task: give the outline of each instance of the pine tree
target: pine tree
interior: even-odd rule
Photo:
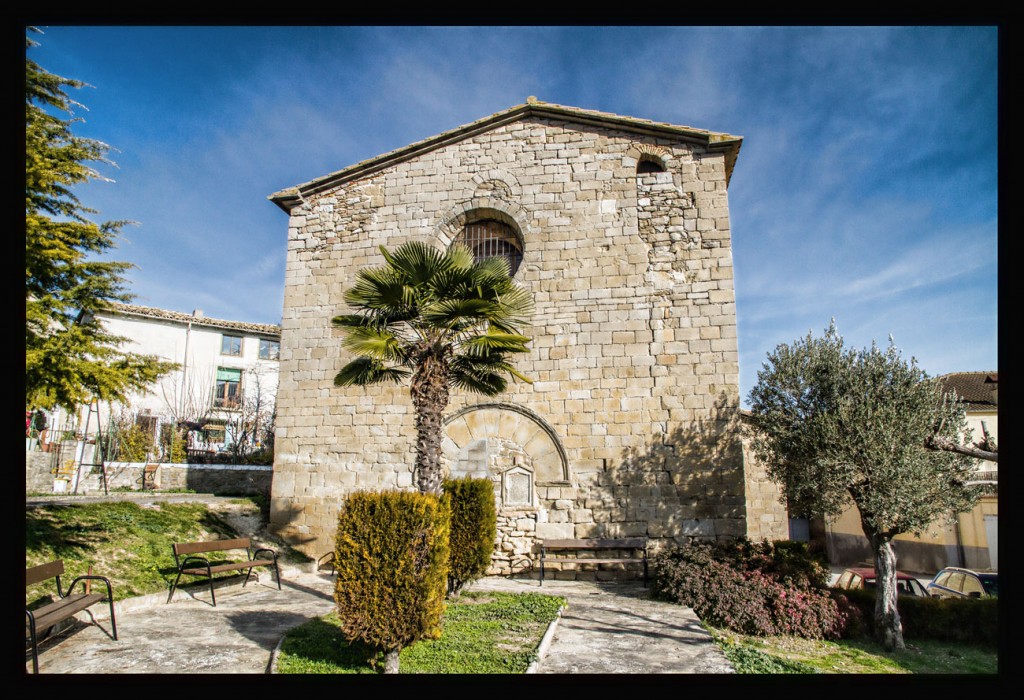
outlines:
[[[132,267],[129,263],[102,260],[97,257],[115,246],[117,233],[128,222],[114,221],[97,224],[86,218],[96,211],[82,205],[72,188],[93,179],[106,180],[90,164],[107,162],[107,144],[73,134],[74,109],[83,107],[68,96],[66,89],[87,87],[84,82],[52,75],[26,56],[26,405],[31,408],[72,407],[93,400],[123,400],[128,392],[146,387],[175,366],[152,357],[123,352],[117,349],[127,340],[108,333],[94,315],[113,301],[130,301],[123,274]],[[26,51],[38,44],[26,36]]]

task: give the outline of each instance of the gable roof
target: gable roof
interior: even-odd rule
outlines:
[[[126,316],[185,324],[190,323],[195,326],[234,331],[279,339],[281,334],[281,328],[277,325],[242,322],[210,318],[203,316],[201,311],[190,314],[150,307],[111,302],[99,315],[105,315]]]
[[[730,180],[742,141],[742,137],[690,127],[543,102],[530,96],[527,102],[395,150],[360,162],[343,169],[272,194],[268,198],[286,212],[299,203],[303,197],[379,170],[389,166],[509,123],[532,117],[557,119],[575,123],[609,127],[644,135],[666,137],[699,144],[710,150],[725,153],[726,183]]]
[[[998,381],[997,372],[962,372],[945,374],[938,377],[947,391],[954,390],[963,402],[974,408],[994,407],[998,405],[997,393]]]

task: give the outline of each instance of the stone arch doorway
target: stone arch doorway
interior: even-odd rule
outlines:
[[[569,480],[568,464],[565,452],[554,430],[538,415],[526,408],[512,404],[500,403],[484,403],[466,407],[445,418],[442,447],[449,466],[449,472],[454,477],[483,473],[484,469],[491,470],[482,460],[485,447],[492,462],[496,460],[499,467],[529,464],[537,481],[542,483],[555,482],[565,483]]]
[[[565,452],[554,430],[537,414],[515,404],[487,403],[467,407],[445,418],[442,446],[450,478],[468,477],[488,479],[493,483],[498,519],[498,534],[489,574],[510,575],[529,567],[538,518],[546,511],[542,487],[569,483],[568,465]]]

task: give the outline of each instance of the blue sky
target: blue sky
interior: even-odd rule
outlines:
[[[136,264],[128,277],[138,304],[241,321],[280,323],[288,216],[266,199],[272,193],[519,104],[531,94],[544,101],[735,134],[745,138],[729,189],[737,304],[741,394],[744,402],[769,351],[810,332],[820,335],[834,316],[841,335],[854,347],[893,342],[930,374],[997,369],[997,33],[995,26],[851,27],[337,27],[45,26],[29,56],[53,73],[91,84],[73,96],[87,107],[75,132],[113,145],[117,167],[99,167],[113,182],[93,182],[77,191],[84,204],[99,210],[95,220],[131,220],[112,258]]]

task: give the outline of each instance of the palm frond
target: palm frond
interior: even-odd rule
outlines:
[[[402,368],[388,367],[379,361],[370,358],[362,357],[354,360],[345,365],[337,374],[334,379],[334,386],[346,386],[355,385],[362,386],[390,381],[396,383],[402,383],[411,372]]]
[[[413,241],[401,245],[392,253],[388,252],[386,248],[381,246],[381,250],[390,267],[401,274],[405,286],[414,288],[429,283],[439,270],[446,269],[451,263],[446,255],[432,246],[418,241]]]
[[[344,293],[344,299],[350,306],[364,309],[397,312],[408,308],[403,280],[394,270],[384,267],[377,268],[366,268],[357,272],[355,284]]]
[[[342,342],[343,347],[356,354],[378,360],[392,362],[404,362],[407,357],[403,343],[395,334],[388,330],[365,325],[356,327],[350,327]]]
[[[493,302],[482,299],[445,299],[426,306],[421,309],[422,317],[428,324],[447,327],[456,322],[466,319],[488,319],[495,307]]]
[[[478,372],[480,373],[458,371],[453,368],[449,376],[449,382],[452,386],[489,396],[493,396],[504,392],[507,387],[507,381],[497,373],[489,372]]]
[[[517,334],[502,332],[489,328],[486,334],[474,336],[463,342],[463,346],[469,355],[478,356],[496,352],[502,353],[509,352],[530,352],[525,344],[531,341],[529,337]]]
[[[445,253],[448,258],[452,269],[457,270],[464,273],[470,271],[474,266],[474,257],[471,251],[465,244],[458,243],[451,245]]]
[[[484,286],[493,286],[497,281],[509,279],[511,271],[509,261],[504,256],[497,256],[483,259],[474,266],[473,275],[475,282]]]

